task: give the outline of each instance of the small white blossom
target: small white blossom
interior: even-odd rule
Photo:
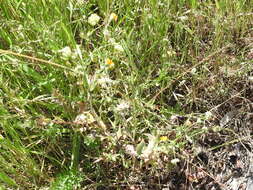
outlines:
[[[94,26],[99,22],[100,18],[97,14],[93,13],[95,14],[91,14],[88,19],[88,23],[93,26]]]
[[[123,52],[124,50],[122,46],[120,44],[116,43],[114,45],[114,49],[120,52]]]
[[[84,32],[80,32],[79,36],[81,39],[85,39],[86,38],[86,34]]]
[[[119,103],[116,107],[116,111],[121,112],[123,112],[129,109],[130,107],[129,103],[125,101],[123,101]]]
[[[176,52],[172,49],[171,49],[166,52],[168,57],[172,57],[176,55]]]
[[[62,54],[62,56],[65,58],[70,58],[72,56],[72,52],[70,47],[68,46],[67,46],[62,49],[58,51]]]
[[[96,81],[100,84],[108,83],[112,83],[115,82],[108,77],[103,77],[101,78],[100,78]]]
[[[111,35],[109,30],[108,29],[104,29],[103,32],[104,37],[107,39],[109,39]]]
[[[76,116],[76,117],[74,121],[74,123],[81,124],[91,124],[95,122],[95,119],[91,113],[87,112],[84,112],[80,114]]]
[[[197,71],[198,70],[194,67],[190,72],[192,72],[190,73],[194,75]]]
[[[188,17],[186,16],[179,16],[181,17],[177,17],[182,21],[184,21],[188,20]]]
[[[205,113],[206,119],[211,119],[213,116],[213,114],[209,111],[208,111]]]
[[[173,160],[172,158],[171,163],[175,165],[181,161],[177,158],[174,159]]]
[[[112,44],[115,44],[116,43],[114,38],[109,38],[108,42]]]
[[[95,82],[95,76],[91,75],[89,75],[86,79],[89,86],[94,86]]]
[[[82,114],[77,115],[74,121],[75,123],[84,124],[86,123],[87,119],[87,114],[86,116],[83,112]]]
[[[133,145],[127,145],[123,148],[125,148],[126,153],[134,157],[138,156],[137,155],[137,154],[136,150],[135,150]]]
[[[97,82],[100,86],[101,84],[101,87],[105,88],[109,85],[114,83],[116,81],[109,79],[111,78],[104,76],[106,77],[102,77],[98,79],[97,78]]]

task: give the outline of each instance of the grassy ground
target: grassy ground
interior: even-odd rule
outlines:
[[[221,127],[216,125],[206,125],[211,119],[215,120],[213,110],[238,94],[245,94],[247,90],[243,84],[252,82],[253,34],[253,0],[208,0],[204,1],[188,0],[151,0],[147,1],[131,0],[122,1],[106,0],[47,0],[2,0],[0,4],[0,166],[0,189],[10,188],[15,189],[38,189],[42,187],[53,189],[93,189],[106,188],[113,189],[134,188],[133,184],[148,181],[159,186],[159,182],[165,174],[175,171],[176,163],[186,159],[181,153],[190,148],[194,149],[199,137],[215,127]]]

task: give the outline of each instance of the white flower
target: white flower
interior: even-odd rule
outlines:
[[[116,43],[114,45],[114,49],[120,52],[123,52],[124,50],[122,46],[120,44]]]
[[[100,84],[111,83],[115,82],[108,77],[101,77],[103,78],[100,78],[96,81]]]
[[[79,35],[81,39],[85,39],[86,38],[86,34],[82,31],[82,33],[81,31]]]
[[[103,87],[104,88],[108,87],[106,86],[112,84],[116,81],[110,79],[110,78],[106,76],[104,77],[100,77],[102,78],[97,79],[97,83]]]
[[[96,121],[92,114],[88,112],[84,112],[76,116],[75,121],[74,119],[74,123],[81,124],[91,124],[95,122]]]
[[[188,20],[188,17],[186,16],[179,16],[181,17],[177,17],[182,21],[184,21]]]
[[[88,19],[88,23],[93,26],[94,26],[99,22],[100,18],[97,14],[93,13],[95,14],[91,14]]]
[[[173,159],[172,158],[171,162],[174,166],[175,165],[181,161],[177,158]]]
[[[116,107],[116,111],[121,112],[123,112],[129,109],[130,107],[129,103],[125,101],[121,101]]]
[[[169,50],[166,52],[169,57],[171,57],[177,54],[176,53],[175,51],[171,49],[172,50]]]
[[[123,148],[125,148],[126,153],[134,157],[138,156],[137,155],[137,154],[136,150],[135,150],[133,145],[127,145]]]
[[[110,38],[111,35],[109,30],[108,29],[104,29],[103,32],[103,34],[106,39]]]
[[[145,162],[146,162],[154,158],[154,154],[156,153],[155,147],[156,148],[158,143],[158,139],[154,136],[149,134],[147,135],[149,139],[149,141],[148,146],[142,151],[141,158],[143,158]]]
[[[111,45],[113,45],[115,50],[121,52],[125,51],[124,50],[124,49],[121,44],[116,42],[114,38],[109,38],[108,41]]]
[[[74,121],[76,123],[81,124],[85,124],[87,120],[87,114],[86,116],[83,112],[82,114],[77,115]]]
[[[109,38],[108,42],[112,44],[115,44],[116,43],[114,38]]]
[[[70,58],[72,56],[72,52],[70,47],[68,46],[67,46],[62,49],[58,51],[62,54],[62,56],[65,58]]]
[[[192,72],[190,73],[194,75],[197,71],[198,70],[194,67],[190,72]]]
[[[206,119],[210,119],[214,116],[213,115],[210,111],[206,111],[208,112],[205,112],[205,115]]]

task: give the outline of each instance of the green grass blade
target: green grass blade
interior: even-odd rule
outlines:
[[[0,173],[0,181],[1,181],[11,186],[17,186],[16,182],[7,175],[5,173],[1,172]]]

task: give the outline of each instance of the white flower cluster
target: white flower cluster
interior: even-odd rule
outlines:
[[[82,60],[82,54],[80,48],[80,47],[78,44],[74,50],[73,50],[68,46],[65,47],[57,51],[62,55],[62,58],[66,60],[72,59],[76,59],[79,56]]]
[[[127,115],[127,114],[129,111],[130,107],[130,103],[124,100],[120,101],[119,104],[115,107],[115,111],[121,115],[123,116]]]
[[[100,20],[100,16],[98,16],[98,15],[94,13],[95,14],[91,14],[88,18],[88,23],[93,26],[96,26],[94,25],[98,24],[99,20]]]

